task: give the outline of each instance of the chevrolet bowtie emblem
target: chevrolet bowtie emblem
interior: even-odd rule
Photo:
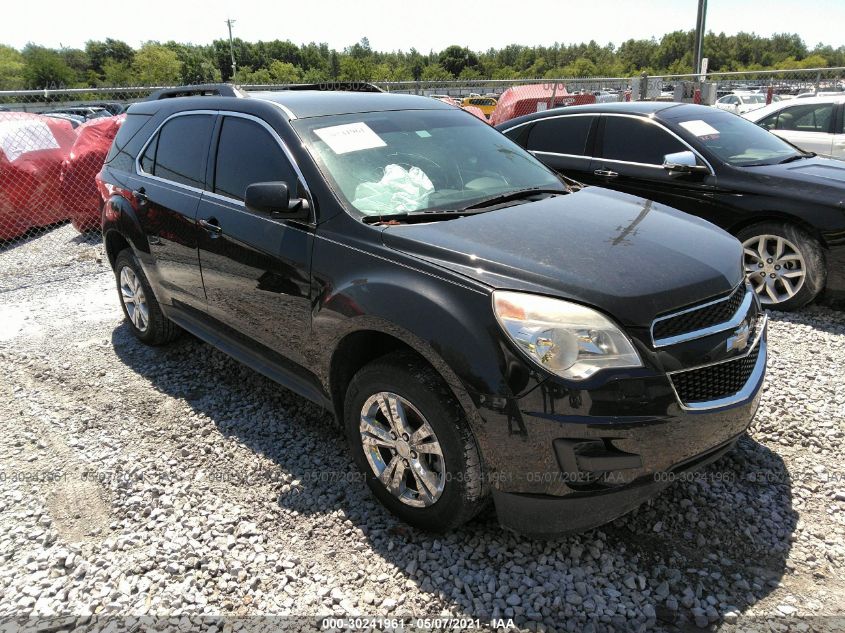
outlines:
[[[747,347],[750,335],[750,326],[745,320],[733,333],[727,340],[726,344],[728,352],[733,350],[742,351]]]

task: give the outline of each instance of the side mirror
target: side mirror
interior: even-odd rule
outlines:
[[[280,182],[265,182],[250,184],[246,189],[244,201],[246,207],[251,211],[264,214],[276,219],[286,219],[307,220],[310,216],[310,207],[307,200],[303,198],[291,198],[287,183],[279,181]]]
[[[682,151],[665,155],[664,158],[663,168],[668,171],[670,175],[675,175],[699,173],[705,174],[709,173],[708,167],[698,164],[695,154],[691,151]]]

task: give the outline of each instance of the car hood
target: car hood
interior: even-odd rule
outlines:
[[[742,247],[736,239],[708,222],[662,205],[633,196],[589,186],[578,192],[441,222],[388,226],[382,233],[385,246],[437,264],[495,288],[527,291],[561,297],[597,307],[628,326],[648,326],[655,316],[723,294],[740,284]]]
[[[766,187],[778,184],[788,184],[791,195],[801,197],[812,196],[812,200],[825,202],[845,209],[845,161],[816,157],[790,162],[791,163],[741,168]]]

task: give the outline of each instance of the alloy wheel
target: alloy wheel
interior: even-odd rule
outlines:
[[[446,481],[446,471],[442,448],[431,426],[419,410],[403,397],[389,392],[380,392],[367,399],[362,408],[360,419],[360,434],[365,456],[373,472],[389,492],[403,503],[413,507],[428,507],[437,502],[444,490]]]
[[[768,305],[775,305],[789,300],[803,287],[806,277],[806,266],[803,255],[794,244],[781,236],[765,234],[750,238],[743,243],[745,272],[761,302]]]
[[[130,320],[135,327],[141,332],[145,332],[149,324],[149,311],[144,291],[142,286],[135,272],[129,266],[125,266],[121,269],[120,276],[120,290],[123,302]]]

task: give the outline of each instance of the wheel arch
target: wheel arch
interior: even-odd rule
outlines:
[[[440,356],[424,342],[409,332],[390,331],[368,324],[368,326],[348,332],[338,342],[331,356],[328,372],[328,390],[337,421],[342,421],[344,401],[349,382],[360,369],[374,360],[396,351],[407,351],[417,357],[434,371],[446,384],[460,405],[471,427],[481,422],[477,407],[456,374]]]
[[[733,224],[726,230],[736,237],[740,231],[759,224],[764,224],[772,222],[778,222],[794,225],[807,233],[812,237],[818,241],[823,248],[829,248],[821,232],[815,226],[799,216],[781,211],[770,211],[762,215],[756,215],[744,218]]]

